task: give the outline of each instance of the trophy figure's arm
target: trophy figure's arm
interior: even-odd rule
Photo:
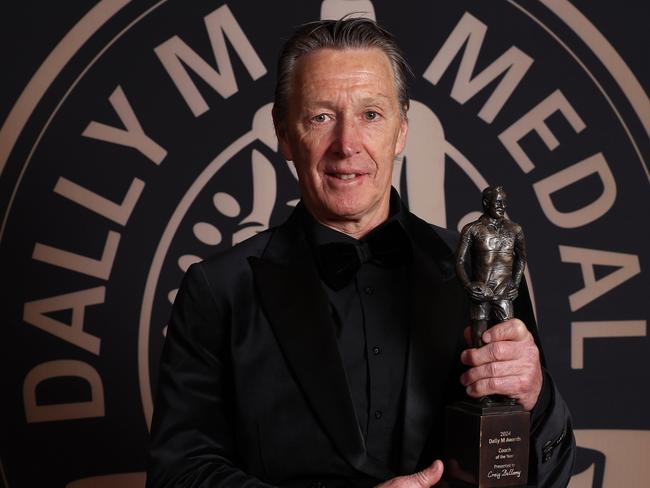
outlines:
[[[470,280],[466,270],[466,263],[472,239],[469,226],[465,226],[461,232],[461,236],[457,253],[456,266],[456,272],[459,279],[462,284],[466,289],[470,289],[471,285],[471,280]]]
[[[515,254],[515,258],[513,268],[512,280],[514,290],[518,289],[522,279],[524,270],[527,263],[527,258],[525,241],[522,228],[518,226],[515,242],[515,246],[514,250]]]

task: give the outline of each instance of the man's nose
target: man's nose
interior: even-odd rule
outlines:
[[[359,153],[361,150],[361,136],[359,128],[355,121],[347,118],[342,118],[337,124],[331,149],[338,157],[347,158]]]

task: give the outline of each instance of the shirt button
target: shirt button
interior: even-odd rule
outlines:
[[[382,411],[380,410],[376,410],[374,413],[374,415],[377,420],[381,419],[382,415]]]
[[[370,286],[368,286],[364,288],[364,292],[368,295],[372,295],[374,292],[374,288]]]
[[[379,347],[378,346],[374,346],[376,347],[373,347],[372,351],[374,355],[379,355],[381,351]]]

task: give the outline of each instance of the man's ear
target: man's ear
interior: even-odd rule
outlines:
[[[279,151],[283,158],[288,161],[293,161],[293,157],[290,144],[289,143],[286,128],[284,121],[279,118],[276,110],[275,105],[272,110],[273,122],[276,135],[279,145]]]

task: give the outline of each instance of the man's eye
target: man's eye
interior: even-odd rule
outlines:
[[[375,120],[379,118],[379,114],[375,111],[366,111],[364,114],[365,119],[369,121]]]
[[[319,114],[311,118],[311,120],[314,122],[319,123],[323,123],[327,121],[328,120],[328,116],[325,114]]]

